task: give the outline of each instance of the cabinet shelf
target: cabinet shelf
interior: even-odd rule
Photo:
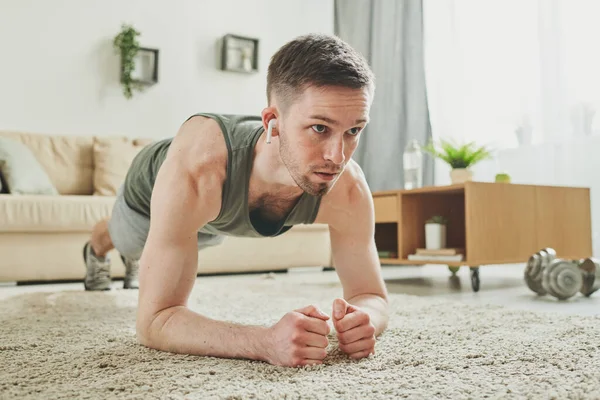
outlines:
[[[452,266],[466,266],[470,264],[462,260],[461,262],[454,261],[447,261],[433,260],[429,261],[421,260],[396,259],[387,258],[380,258],[380,263],[383,264],[414,265],[437,264]]]
[[[548,186],[479,182],[468,182],[461,185],[435,186],[409,190],[385,191],[373,193],[375,208],[375,240],[378,250],[396,253],[398,258],[379,258],[382,264],[418,265],[437,264],[452,266],[474,266],[499,264],[510,264],[526,262],[531,255],[545,247],[552,247],[559,257],[570,259],[592,257],[590,192],[589,188],[559,186]],[[442,215],[448,220],[447,231],[447,247],[461,248],[465,251],[463,261],[421,260],[408,260],[408,256],[415,253],[416,249],[425,247],[425,221],[434,215]]]

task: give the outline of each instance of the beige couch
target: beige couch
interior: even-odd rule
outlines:
[[[18,132],[0,131],[0,136],[20,141],[30,149],[49,176],[60,195],[30,195],[0,194],[0,282],[17,281],[83,280],[85,270],[82,257],[82,246],[89,238],[92,227],[97,221],[110,216],[116,189],[122,181],[130,161],[144,145],[151,142],[147,139],[131,139],[124,137],[106,137],[51,135]],[[330,266],[331,255],[328,228],[325,224],[296,226],[281,237],[263,239],[226,237],[222,245],[199,251],[198,274],[277,270],[306,266]],[[124,267],[117,252],[113,250],[110,254],[112,262],[112,276],[118,278],[123,277]]]

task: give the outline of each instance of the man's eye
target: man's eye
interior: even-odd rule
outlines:
[[[358,134],[359,132],[360,134],[361,129],[360,127],[356,127],[351,129],[350,129],[349,133],[354,136]]]
[[[323,125],[313,125],[312,128],[315,132],[320,133],[324,133],[326,131],[326,127]]]

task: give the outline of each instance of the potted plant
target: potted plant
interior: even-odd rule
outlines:
[[[450,176],[453,184],[461,183],[472,180],[472,172],[471,167],[480,161],[491,158],[491,152],[486,146],[477,146],[474,141],[463,144],[458,144],[442,139],[441,139],[437,145],[432,141],[422,148],[427,152],[433,156],[442,160],[450,165],[451,169]]]
[[[495,182],[500,183],[509,183],[511,182],[511,178],[509,174],[508,173],[503,171],[504,172],[500,172],[495,175]]]
[[[446,233],[447,219],[442,216],[436,215],[427,220],[425,224],[425,233],[426,249],[431,250],[435,250],[442,249],[446,247]]]
[[[134,89],[142,90],[142,85],[137,82],[132,78],[132,74],[135,69],[135,59],[140,49],[140,45],[136,38],[140,33],[132,25],[123,24],[120,33],[113,39],[113,46],[119,54],[121,58],[121,82],[123,86],[123,93],[127,99],[132,97],[133,88]]]

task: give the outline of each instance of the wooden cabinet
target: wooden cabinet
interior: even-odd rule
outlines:
[[[398,258],[381,258],[382,264],[440,264],[454,266],[464,265],[474,267],[482,265],[526,262],[532,254],[545,247],[555,248],[558,257],[573,259],[592,257],[592,239],[590,197],[590,190],[586,188],[526,185],[506,183],[468,182],[460,185],[426,187],[412,190],[383,191],[373,193],[376,220],[375,239],[379,251],[396,252]],[[414,254],[417,248],[425,247],[425,221],[433,215],[441,215],[447,218],[447,247],[465,248],[464,260],[459,262],[433,260],[429,261],[407,260],[409,254]]]

